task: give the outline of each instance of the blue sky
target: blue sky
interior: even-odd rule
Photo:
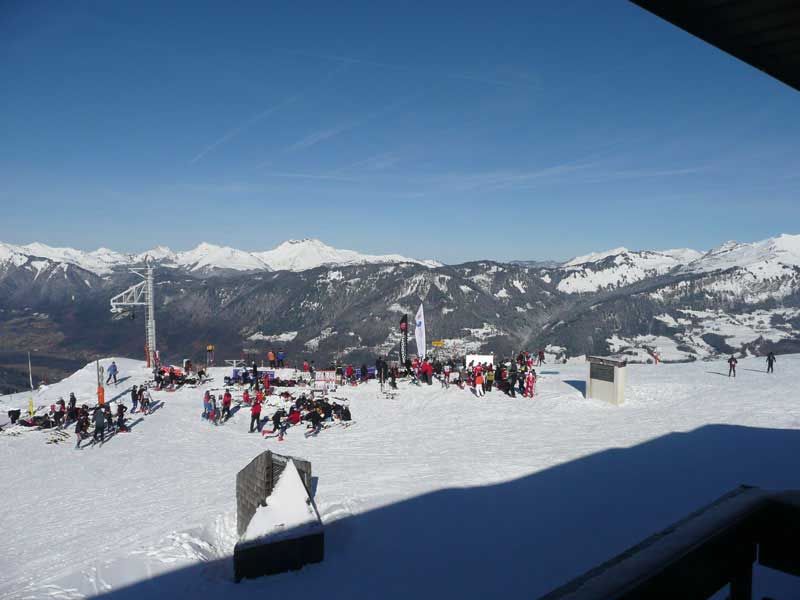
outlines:
[[[252,250],[267,249],[288,238],[317,237],[333,245],[368,252],[394,252],[452,262],[480,258],[511,259],[562,258],[621,245],[633,248],[710,247],[728,239],[749,241],[800,230],[800,94],[627,2],[487,2],[286,2],[4,2],[0,8],[0,207],[0,241],[139,251],[162,243],[181,250],[205,241]]]

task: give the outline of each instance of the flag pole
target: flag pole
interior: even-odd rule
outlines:
[[[30,390],[31,394],[29,400],[29,404],[28,408],[29,412],[29,416],[32,418],[35,413],[33,395],[34,390],[32,376],[32,368],[30,351],[28,351],[29,374],[29,378]]]

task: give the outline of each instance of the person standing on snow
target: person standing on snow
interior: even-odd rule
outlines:
[[[767,365],[767,373],[773,373],[774,371],[774,363],[776,362],[776,358],[773,352],[770,351],[766,359]]]
[[[285,352],[282,348],[278,350],[277,357],[277,364],[278,368],[284,368],[285,356],[286,356]]]
[[[729,366],[729,370],[728,377],[729,377],[733,376],[735,379],[736,375],[736,366],[738,363],[737,359],[732,355],[731,355],[727,362],[728,362]]]
[[[485,387],[487,392],[491,392],[495,377],[495,371],[491,365],[489,365],[486,372],[485,381]]]
[[[527,372],[525,379],[525,389],[524,396],[529,398],[533,398],[535,390],[536,376],[535,371],[532,369]]]
[[[224,423],[230,418],[230,412],[232,400],[232,396],[229,390],[227,388],[223,396],[222,407],[222,411],[221,418]]]
[[[106,403],[103,409],[105,420],[110,434],[113,433],[113,427],[114,429],[113,420],[113,416],[111,410],[110,404]]]
[[[88,430],[88,417],[81,411],[78,416],[76,420],[75,432],[77,439],[76,445],[76,449],[80,448],[80,444],[86,435],[86,433]]]
[[[255,359],[252,364],[252,376],[254,389],[257,391],[259,390],[258,379],[258,369]]]
[[[103,409],[98,407],[94,410],[93,420],[95,427],[93,439],[96,442],[99,436],[102,444],[104,442],[105,424],[105,415]]]
[[[254,425],[258,429],[260,429],[261,402],[257,397],[251,408],[251,417],[250,428],[249,432],[252,433],[254,430]]]
[[[137,411],[138,401],[138,390],[136,385],[133,385],[131,392],[132,409],[131,413],[133,414]]]
[[[518,373],[516,363],[512,361],[508,375],[508,393],[512,398],[516,398],[516,393],[517,379]]]
[[[476,371],[476,375],[474,381],[474,385],[475,393],[477,397],[483,397],[485,393],[484,388],[484,376],[482,371]]]
[[[107,372],[108,376],[106,382],[107,386],[113,377],[114,385],[117,385],[117,379],[118,369],[114,360],[111,364],[108,368]]]
[[[441,383],[443,388],[449,388],[451,368],[452,368],[448,361],[443,367]]]

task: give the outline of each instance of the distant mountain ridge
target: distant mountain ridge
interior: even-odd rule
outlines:
[[[396,355],[400,339],[397,324],[402,313],[414,314],[420,303],[424,303],[429,339],[442,340],[445,352],[485,351],[503,355],[522,349],[546,348],[567,355],[623,353],[633,360],[687,361],[712,357],[726,352],[800,351],[800,235],[783,235],[754,243],[728,242],[707,252],[615,249],[586,255],[563,263],[476,261],[451,266],[394,255],[375,256],[334,249],[316,240],[289,241],[268,252],[252,253],[206,244],[178,254],[160,246],[147,253],[156,262],[156,298],[159,344],[166,361],[189,357],[202,361],[206,343],[215,343],[220,357],[260,356],[271,346],[282,345],[292,357],[356,361],[373,360],[376,354]],[[141,356],[142,320],[114,321],[109,311],[109,298],[140,280],[125,267],[144,258],[103,249],[86,253],[37,245],[15,246],[0,243],[0,367],[4,364],[3,352],[19,354],[32,348],[55,359],[90,359],[98,353]]]
[[[316,239],[287,240],[270,251],[250,252],[203,242],[191,250],[176,252],[165,246],[160,246],[138,254],[122,253],[104,248],[92,251],[82,251],[71,248],[51,247],[37,242],[19,246],[0,243],[0,262],[13,254],[47,259],[55,262],[74,265],[98,275],[106,275],[117,269],[141,264],[148,259],[161,266],[180,268],[204,274],[210,274],[220,271],[267,271],[282,270],[299,271],[324,266],[391,263],[415,263],[432,267],[442,266],[439,262],[432,260],[419,260],[395,254],[383,255],[370,255],[348,250],[334,248]]]

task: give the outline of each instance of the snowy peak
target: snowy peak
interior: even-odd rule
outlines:
[[[685,268],[685,272],[704,273],[716,271],[723,271],[735,268],[744,269],[759,277],[767,277],[778,276],[785,270],[792,270],[796,267],[800,267],[800,235],[781,234],[780,236],[753,243],[741,243],[733,241],[729,241],[710,251],[688,264]]]
[[[422,261],[395,254],[381,255],[370,255],[348,250],[334,248],[316,239],[287,240],[270,251],[250,252],[203,242],[190,250],[175,252],[163,245],[138,254],[126,254],[103,248],[88,252],[69,248],[51,247],[37,242],[21,246],[0,243],[0,264],[22,265],[31,257],[50,260],[56,263],[74,265],[98,275],[106,275],[115,270],[143,263],[149,260],[166,267],[181,268],[200,274],[209,274],[219,271],[238,271],[243,272],[281,270],[301,271],[322,266],[340,266],[364,264],[397,263],[414,263],[429,267],[439,267],[441,263],[429,260]]]
[[[662,250],[660,253],[671,257],[677,260],[678,262],[686,264],[701,257],[703,252],[687,248],[681,248],[677,249]]]
[[[628,249],[624,247],[620,247],[602,252],[590,253],[586,255],[578,256],[563,264],[564,267],[576,266],[589,263],[593,263],[601,261],[609,257],[629,253]]]
[[[665,274],[700,256],[699,252],[686,249],[662,251],[632,251],[622,247],[612,250],[578,257],[564,264],[560,270],[566,273],[557,285],[559,290],[566,293],[591,293],[606,289],[611,289],[631,284],[648,278]]]
[[[27,255],[19,251],[19,249],[15,246],[3,243],[0,242],[0,267],[11,265],[18,267],[26,263],[28,259]]]
[[[240,271],[247,271],[270,270],[267,266],[253,254],[225,246],[217,246],[206,242],[202,242],[192,250],[178,253],[175,258],[175,264],[194,272],[206,272],[221,269]]]
[[[148,260],[159,262],[175,263],[177,260],[177,255],[168,247],[160,245],[159,246],[134,256],[135,262],[145,262]]]
[[[45,258],[57,263],[74,265],[99,275],[109,274],[115,267],[128,263],[130,259],[129,255],[121,254],[105,248],[101,248],[90,252],[86,252],[66,247],[53,247],[37,242],[18,247],[19,251],[32,257]]]
[[[415,263],[431,267],[442,266],[434,261],[422,261],[394,254],[384,255],[372,255],[362,254],[352,250],[334,248],[317,239],[305,239],[301,240],[287,240],[272,250],[253,254],[274,270],[281,270],[300,271],[315,268],[321,266],[339,266],[363,264],[394,263]]]

